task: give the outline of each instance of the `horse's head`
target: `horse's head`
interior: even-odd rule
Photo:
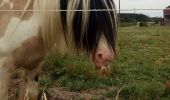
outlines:
[[[35,0],[36,4],[38,4],[35,9],[42,10],[62,10],[64,11],[56,12],[40,12],[42,16],[41,17],[42,21],[41,26],[43,30],[43,36],[45,45],[50,48],[56,43],[59,48],[63,46],[63,45],[59,46],[59,41],[61,45],[61,41],[63,38],[58,37],[64,35],[66,43],[67,44],[72,47],[75,47],[77,51],[85,51],[89,57],[95,64],[96,66],[100,67],[104,66],[108,66],[111,62],[115,55],[116,34],[117,30],[117,15],[115,9],[115,5],[113,0],[48,0],[50,1],[44,0]],[[91,10],[95,10],[93,9],[98,10],[100,11],[88,11]]]
[[[112,61],[115,56],[116,52],[115,48],[116,42],[117,22],[117,17],[113,0],[76,0],[80,3],[74,2],[69,1],[68,5],[71,5],[69,9],[69,6],[68,9],[85,10],[91,10],[96,9],[100,11],[89,11],[71,12],[67,12],[69,17],[67,21],[68,21],[69,25],[72,25],[72,27],[70,31],[72,31],[73,35],[74,42],[76,46],[79,50],[80,47],[81,49],[86,51],[90,58],[95,64],[98,67],[96,68],[101,68],[105,66],[107,68],[108,66]],[[112,11],[108,11],[111,10],[112,8]],[[106,11],[101,11],[104,10]],[[64,18],[64,13],[63,16]]]

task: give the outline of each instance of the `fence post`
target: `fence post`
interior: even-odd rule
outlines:
[[[120,4],[120,0],[119,1],[119,12],[118,21],[118,25],[120,28],[120,7],[121,9]]]

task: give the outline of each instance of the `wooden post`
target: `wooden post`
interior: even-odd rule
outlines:
[[[120,0],[119,1],[119,17],[118,15],[119,21],[118,19],[119,23],[119,28],[120,26]]]

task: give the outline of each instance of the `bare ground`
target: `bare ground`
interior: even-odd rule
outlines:
[[[117,90],[117,88],[113,87],[111,87],[104,89],[89,90],[81,91],[72,92],[74,91],[68,91],[63,87],[53,87],[48,89],[48,93],[46,93],[47,97],[48,100],[81,100],[79,99],[88,100],[94,100],[92,99],[99,100],[110,100],[104,96],[105,94],[114,90]],[[19,84],[21,81],[21,79],[13,79],[13,81],[12,79],[10,83],[9,96],[9,100],[17,100],[17,97],[19,93]],[[39,98],[41,97],[40,95]]]
[[[73,100],[78,99],[93,100],[91,99],[103,100],[107,100],[107,99],[104,95],[110,91],[114,90],[116,88],[111,87],[106,89],[100,89],[92,90],[88,90],[80,92],[74,92],[66,91],[64,88],[60,87],[56,87],[54,88],[50,88],[49,91],[51,99],[49,100],[68,100],[72,99]]]

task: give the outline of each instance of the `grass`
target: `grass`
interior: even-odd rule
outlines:
[[[44,65],[44,71],[43,75],[40,80],[40,84],[43,86],[48,83],[50,87],[51,86],[61,85],[65,87],[69,90],[75,91],[79,91],[87,89],[94,89],[110,87],[114,86],[120,88],[124,85],[126,86],[121,90],[119,98],[129,100],[135,99],[144,100],[156,99],[163,100],[169,99],[170,95],[170,89],[168,84],[170,80],[170,31],[169,27],[155,26],[151,27],[123,27],[119,29],[117,41],[117,46],[118,58],[114,60],[112,66],[112,70],[113,74],[109,77],[105,78],[98,77],[94,69],[94,65],[88,62],[88,60],[81,56],[70,57],[70,56],[61,57],[53,56],[49,56]],[[105,94],[104,95],[108,98],[114,98],[118,90],[114,90]]]

